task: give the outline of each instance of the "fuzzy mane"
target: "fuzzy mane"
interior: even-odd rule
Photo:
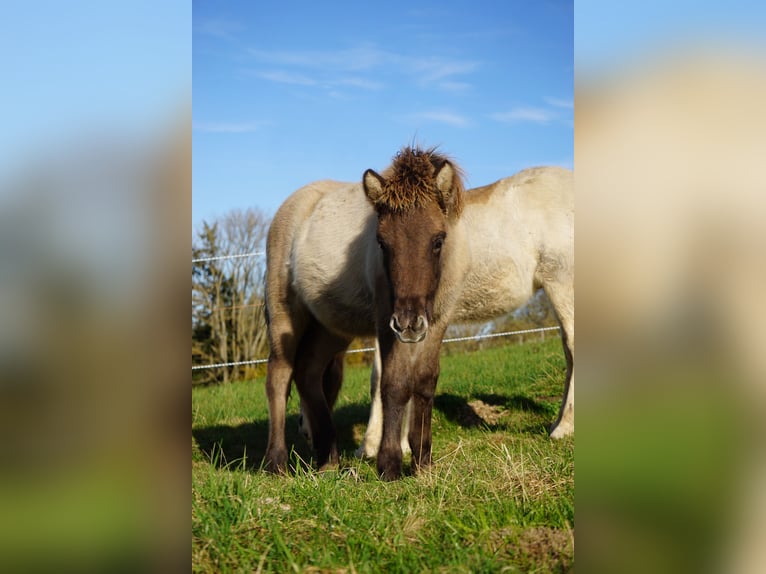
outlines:
[[[436,148],[420,149],[407,146],[403,148],[394,156],[392,164],[381,174],[385,180],[383,184],[383,194],[377,202],[378,206],[396,212],[402,212],[429,202],[437,202],[449,217],[458,217],[462,211],[464,188],[462,170],[449,157],[437,152]],[[450,163],[454,173],[452,188],[454,199],[448,209],[442,202],[436,184],[436,175],[445,163]]]

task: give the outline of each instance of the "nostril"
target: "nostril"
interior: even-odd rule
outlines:
[[[396,316],[397,315],[392,315],[390,322],[390,327],[393,331],[397,332],[401,332],[401,327]]]

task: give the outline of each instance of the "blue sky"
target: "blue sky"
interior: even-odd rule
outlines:
[[[551,164],[573,167],[573,2],[546,1],[534,2],[503,1],[418,3],[393,1],[384,3],[344,2],[232,2],[198,1],[193,3],[193,224],[237,208],[257,207],[272,215],[284,199],[297,188],[317,179],[359,180],[365,168],[384,169],[398,148],[413,141],[426,145],[438,145],[465,169],[469,186],[484,185],[532,165]]]

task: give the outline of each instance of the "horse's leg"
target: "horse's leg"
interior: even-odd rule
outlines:
[[[376,341],[372,370],[370,380],[370,396],[371,400],[370,415],[366,431],[361,444],[355,454],[360,458],[373,458],[377,455],[380,445],[382,430],[382,404],[380,388],[381,384],[381,376],[382,370],[380,348],[377,338]]]
[[[550,436],[557,439],[574,434],[574,301],[574,294],[571,281],[564,283],[553,282],[544,286],[545,291],[555,310],[562,330],[562,340],[567,367],[563,399],[557,420],[551,427]]]
[[[285,422],[287,397],[289,393],[297,346],[305,328],[306,317],[300,313],[292,313],[286,312],[272,313],[269,319],[270,353],[267,369],[266,390],[269,406],[269,434],[265,460],[266,469],[273,472],[283,473],[286,469],[287,461],[287,452],[285,440]]]
[[[331,411],[334,406],[340,389],[342,384],[344,360],[345,353],[338,353],[330,362],[325,369],[322,379],[323,389],[327,403]],[[301,401],[299,417],[299,432],[302,434],[309,445],[313,447],[313,442],[310,428],[307,417],[304,417],[304,408],[303,401]]]
[[[401,443],[402,423],[407,411],[407,406],[413,394],[413,389],[411,377],[412,373],[410,355],[413,350],[408,344],[395,341],[393,335],[386,325],[380,337],[382,372],[380,388],[382,408],[382,436],[377,458],[377,470],[383,480],[397,480],[402,474],[402,454]]]
[[[411,427],[411,418],[413,410],[413,397],[408,402],[405,408],[405,412],[403,418],[400,443],[403,454],[403,456],[411,453],[409,435]]]
[[[419,353],[415,367],[414,388],[408,437],[412,453],[412,464],[415,472],[431,464],[431,454],[432,440],[431,425],[433,401],[440,370],[440,354],[441,342],[445,329],[438,329],[433,326],[430,331]]]
[[[431,417],[434,393],[439,371],[439,351],[444,329],[432,327],[425,341],[414,345],[391,340],[387,345],[381,342],[382,360],[381,396],[383,417],[383,432],[377,459],[378,472],[384,480],[394,480],[401,476],[403,450],[402,446],[403,438],[408,440],[415,470],[431,463]]]
[[[349,346],[349,340],[333,334],[313,320],[301,342],[298,361],[295,371],[295,380],[303,408],[304,421],[308,423],[311,434],[312,442],[317,454],[317,464],[320,470],[338,464],[335,428],[332,421],[331,408],[337,396],[342,378],[342,369],[339,371],[335,363],[338,354],[343,352]],[[325,393],[326,373],[331,368],[329,385],[331,396],[327,397]]]
[[[323,389],[328,407],[332,410],[336,402],[342,384],[344,368],[344,362],[345,352],[340,352],[333,357],[325,369],[323,376]]]
[[[354,454],[360,458],[374,458],[377,454],[380,446],[382,433],[383,412],[380,388],[382,368],[379,343],[376,338],[373,365],[370,380],[370,396],[371,400],[370,415],[366,431],[361,444]],[[401,447],[404,455],[410,452],[407,435],[409,428],[409,410],[412,403],[408,403],[408,409],[403,418],[403,426],[401,434]]]
[[[432,445],[431,422],[434,391],[436,380],[429,381],[421,380],[416,383],[416,389],[413,395],[411,414],[411,423],[408,436],[412,454],[412,463],[414,471],[417,472],[423,468],[431,465],[431,449]]]

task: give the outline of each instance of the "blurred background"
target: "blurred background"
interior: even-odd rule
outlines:
[[[579,535],[576,557],[586,572],[760,572],[766,568],[766,471],[763,435],[766,370],[760,324],[766,311],[766,237],[763,224],[766,186],[762,165],[766,144],[766,64],[763,39],[764,8],[753,3],[691,4],[577,2],[576,8],[575,169],[577,184],[576,224],[578,357],[579,368],[576,501]]]
[[[0,571],[166,571],[188,567],[189,466],[188,321],[189,228],[191,219],[191,8],[187,2],[34,2],[4,5],[0,26],[0,102],[3,110],[0,140],[0,472]]]

